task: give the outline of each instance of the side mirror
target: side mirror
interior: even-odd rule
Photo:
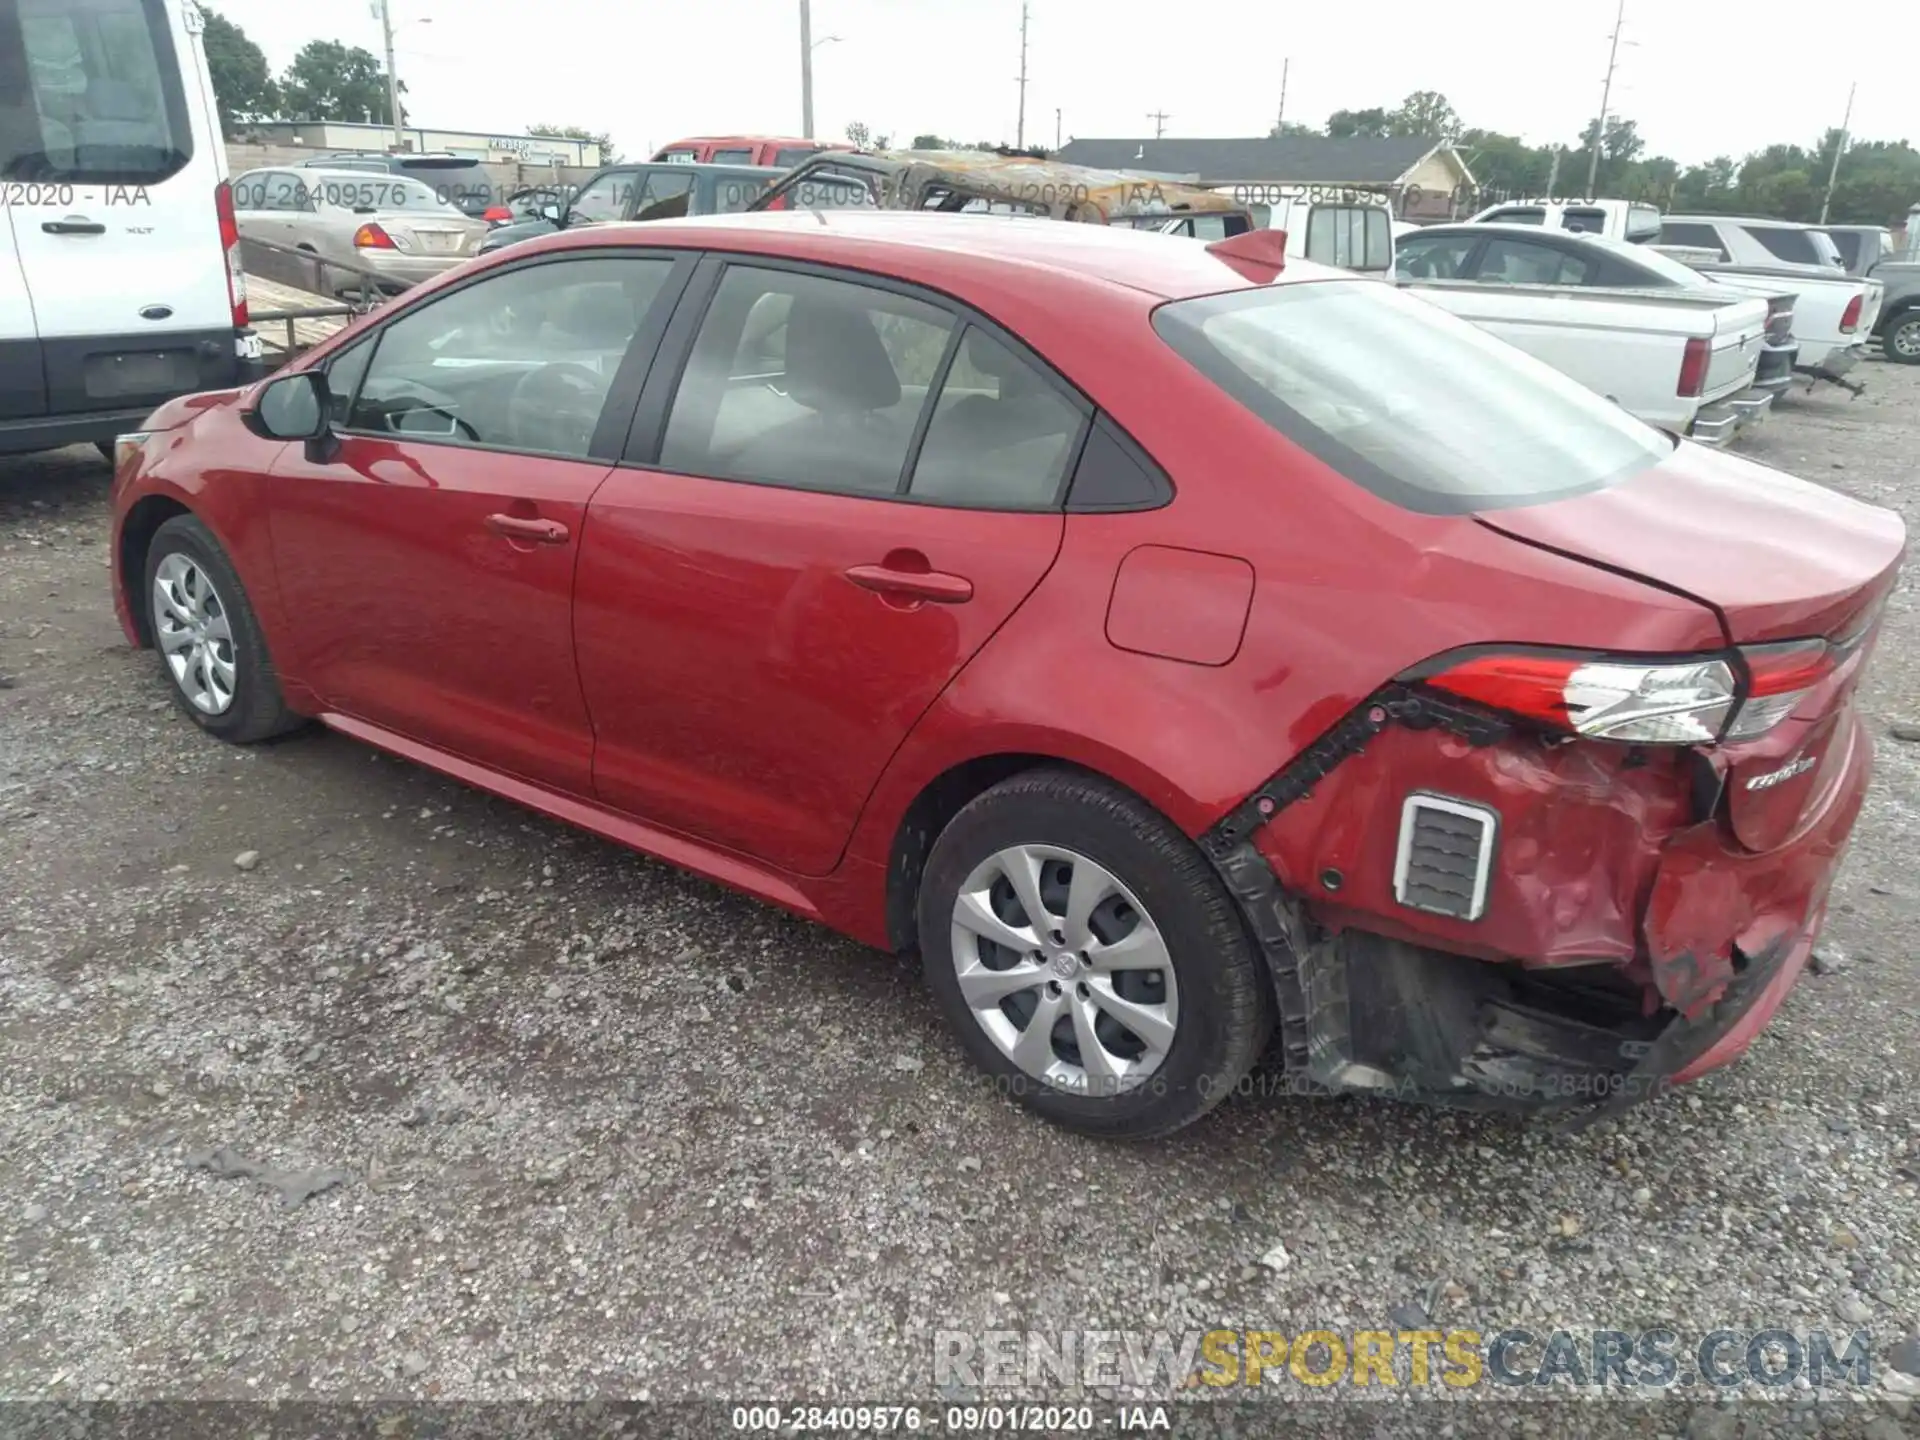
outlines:
[[[552,204],[543,205],[540,212],[542,217],[551,223],[558,225],[562,224],[562,212],[559,206]]]
[[[317,462],[323,459],[331,437],[331,395],[326,375],[315,370],[287,375],[271,381],[259,393],[252,415],[254,427],[267,438],[285,441],[305,440],[309,458]]]

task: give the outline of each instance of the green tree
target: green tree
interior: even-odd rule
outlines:
[[[203,42],[222,128],[229,133],[247,123],[273,118],[281,107],[279,94],[264,52],[240,27],[212,10],[200,6],[204,22]]]
[[[532,136],[558,138],[577,140],[597,145],[600,151],[602,165],[618,164],[623,157],[614,143],[609,132],[594,132],[580,126],[562,126],[546,124],[536,124],[528,127],[527,133]]]
[[[1387,118],[1387,133],[1394,136],[1413,137],[1428,137],[1451,142],[1461,133],[1462,127],[1459,117],[1445,96],[1437,91],[1424,90],[1411,93]]]
[[[913,136],[909,148],[916,150],[944,150],[964,148],[955,142],[950,141],[939,135],[931,133],[924,133]]]
[[[1367,109],[1335,111],[1328,119],[1325,133],[1332,138],[1385,138],[1391,133],[1389,112],[1380,106]]]
[[[1284,121],[1269,129],[1268,138],[1312,136],[1320,136],[1322,132],[1309,125],[1298,122]]]
[[[280,81],[283,116],[292,120],[393,124],[386,74],[375,56],[362,48],[345,46],[336,41],[318,40],[307,43],[297,54]],[[400,123],[405,123],[404,106]]]
[[[863,121],[849,122],[845,130],[846,139],[859,150],[866,150],[872,147],[872,131]]]

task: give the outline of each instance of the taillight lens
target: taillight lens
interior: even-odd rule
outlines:
[[[504,206],[490,206],[483,212],[482,219],[489,223],[504,223],[512,220],[512,212]]]
[[[1492,708],[1587,738],[1637,744],[1694,745],[1755,739],[1785,719],[1837,665],[1836,653],[1823,640],[1746,648],[1740,653],[1747,673],[1743,676],[1729,656],[1705,656],[1653,661],[1551,652],[1497,652],[1468,656],[1421,678],[1432,687]]]
[[[216,209],[220,238],[225,255],[232,324],[236,330],[247,328],[250,322],[249,305],[240,249],[240,239],[230,183],[224,179],[216,185]]]
[[[396,249],[397,247],[392,237],[379,224],[370,222],[360,226],[354,236],[353,245],[359,249]]]
[[[1855,294],[1850,300],[1844,311],[1840,324],[1841,333],[1852,333],[1858,328],[1863,308],[1864,295]]]
[[[1709,342],[1703,337],[1693,337],[1686,340],[1676,395],[1686,398],[1698,397],[1703,393],[1708,371],[1710,355]]]

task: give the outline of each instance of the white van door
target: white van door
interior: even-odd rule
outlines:
[[[245,325],[244,283],[239,276],[237,238],[229,247],[230,197],[225,190],[226,160],[199,35],[202,23],[190,0],[0,0],[0,184],[5,184],[16,258],[36,320],[47,412],[53,416],[144,411],[174,396],[237,383],[237,331]]]
[[[0,207],[0,421],[44,415],[46,407],[44,378],[34,314],[14,238],[10,207]]]

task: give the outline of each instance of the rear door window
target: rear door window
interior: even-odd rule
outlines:
[[[1479,241],[1476,235],[1449,235],[1445,236],[1414,237],[1403,240],[1399,245],[1395,266],[1396,274],[1409,279],[1460,279],[1469,256]]]
[[[1597,266],[1595,262],[1563,251],[1553,245],[1498,238],[1490,240],[1478,268],[1477,280],[1508,284],[1571,285],[1588,284]]]
[[[1391,267],[1393,255],[1389,220],[1385,210],[1377,207],[1315,205],[1308,218],[1306,253],[1310,260],[1358,271],[1386,271]]]
[[[176,175],[192,160],[194,145],[185,91],[164,0],[0,0],[0,175],[12,180],[94,185],[107,184],[152,185]]]
[[[741,148],[719,149],[714,151],[709,163],[720,164],[745,165],[753,163],[754,151],[750,146]]]
[[[819,147],[808,147],[798,148],[790,147],[778,150],[770,163],[781,168],[791,167],[814,154],[820,153]]]
[[[623,220],[637,188],[636,176],[630,172],[619,172],[600,176],[588,184],[574,199],[569,211],[569,224],[603,223]]]
[[[1446,514],[1533,504],[1596,490],[1650,468],[1672,453],[1666,437],[1570,378],[1481,329],[1397,288],[1355,280],[1330,280],[1259,287],[1162,305],[1153,315],[1156,332],[1181,356],[1283,436],[1369,491],[1413,511]]]
[[[1824,263],[1823,258],[1808,231],[1782,227],[1753,225],[1740,227],[1773,256],[1783,262],[1814,265]]]
[[[658,220],[684,217],[688,211],[695,178],[692,173],[677,170],[670,172],[654,172],[648,175],[637,202],[633,218],[638,221]]]

